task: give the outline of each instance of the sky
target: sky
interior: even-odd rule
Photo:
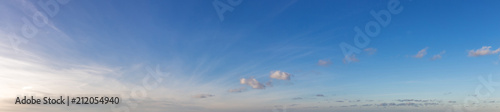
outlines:
[[[500,1],[440,0],[349,0],[343,1],[317,0],[143,0],[1,0],[0,8],[0,111],[101,111],[124,112],[158,111],[187,112],[415,112],[492,112],[499,109],[500,99],[500,64],[500,15],[496,13],[500,8]],[[76,105],[23,105],[14,103],[18,96],[54,97],[59,96],[80,97],[95,97],[112,96],[120,98],[120,104]]]

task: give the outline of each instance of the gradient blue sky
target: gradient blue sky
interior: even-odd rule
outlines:
[[[137,102],[137,106],[122,104],[117,107],[125,107],[131,111],[220,112],[285,112],[313,112],[346,111],[350,112],[379,111],[390,112],[413,111],[459,111],[452,106],[462,106],[465,98],[477,98],[476,89],[481,83],[478,77],[488,79],[488,75],[492,75],[494,81],[499,81],[500,43],[500,1],[442,0],[438,1],[424,0],[398,0],[403,10],[400,14],[393,14],[389,25],[381,28],[380,34],[372,38],[369,45],[351,59],[359,60],[348,63],[343,62],[344,56],[339,45],[343,42],[353,45],[354,27],[362,27],[370,21],[375,21],[369,11],[387,10],[388,0],[347,0],[343,1],[323,0],[243,0],[240,4],[232,6],[225,0],[217,0],[235,9],[223,14],[224,20],[220,19],[213,5],[214,0],[99,1],[93,0],[72,0],[66,3],[54,1],[59,7],[59,11],[52,17],[38,4],[39,0],[2,0],[0,4],[0,61],[0,110],[11,111],[23,111],[34,109],[41,111],[87,111],[91,109],[98,111],[114,111],[109,105],[85,106],[49,106],[43,105],[29,106],[12,104],[16,95],[35,94],[42,96],[57,94],[113,95],[126,96],[137,87],[142,87],[142,79],[147,76],[149,68],[163,72],[161,85],[156,89],[148,90],[145,97],[130,101]],[[48,23],[37,28],[39,32],[31,38],[23,37],[23,18],[30,20],[36,12],[42,12],[48,19]],[[500,100],[498,92],[480,100],[480,111],[497,111]],[[28,40],[24,43],[12,44],[12,38],[22,38]],[[404,106],[389,105],[390,103],[407,104]],[[248,81],[259,81],[254,83],[243,83],[242,79]],[[413,101],[397,101],[402,99],[413,99]],[[500,85],[494,85],[494,90],[499,89]],[[433,100],[425,102],[414,100]]]

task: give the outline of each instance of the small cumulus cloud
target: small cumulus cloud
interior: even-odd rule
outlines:
[[[331,60],[319,60],[318,63],[319,66],[328,66],[332,64]]]
[[[482,48],[474,50],[469,50],[468,55],[468,56],[473,57],[475,57],[487,55],[496,54],[500,52],[500,48],[499,48],[495,50],[489,50],[493,47],[489,46],[483,46]]]
[[[437,60],[442,58],[442,54],[443,56],[446,52],[447,51],[443,51],[440,53],[435,55],[430,59],[433,60]]]
[[[428,47],[425,48],[421,50],[415,55],[412,57],[419,58],[423,58],[427,53],[427,51]]]
[[[368,53],[370,55],[372,55],[376,53],[377,51],[377,49],[375,48],[367,48],[363,50]]]
[[[208,94],[200,94],[192,96],[192,98],[201,98],[199,99],[203,98],[206,98],[213,97],[216,95]]]
[[[279,71],[271,71],[270,77],[274,79],[283,80],[290,80],[290,76],[292,76],[288,73]]]
[[[254,89],[265,89],[265,86],[257,81],[257,80],[252,77],[251,77],[247,79],[244,78],[240,79],[240,84],[244,84],[250,86]]]

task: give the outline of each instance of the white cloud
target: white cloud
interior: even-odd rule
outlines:
[[[247,79],[244,78],[240,79],[240,84],[243,84],[251,86],[253,89],[265,89],[265,86],[257,81],[257,80],[252,77],[251,77]]]
[[[328,66],[332,64],[331,60],[319,60],[318,63],[319,66]]]
[[[500,48],[497,49],[492,51],[491,49],[490,51],[491,46],[483,46],[482,48],[475,50],[471,50],[468,52],[468,56],[475,57],[487,55],[496,54],[500,52]]]
[[[432,60],[437,60],[442,58],[442,54],[443,56],[446,52],[447,51],[442,51],[442,52],[438,54],[433,56],[431,59]]]
[[[270,77],[274,79],[283,80],[290,80],[290,76],[292,76],[288,73],[279,71],[271,71],[271,73]]]
[[[427,53],[427,51],[428,47],[425,48],[421,50],[415,55],[413,57],[417,58],[421,58],[425,56]]]

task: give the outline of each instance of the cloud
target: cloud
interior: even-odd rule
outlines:
[[[432,60],[437,60],[442,58],[442,54],[443,56],[446,52],[447,51],[442,51],[442,52],[438,54],[433,56],[431,59]]]
[[[290,76],[292,76],[288,73],[279,71],[271,71],[271,73],[270,77],[274,79],[283,80],[290,80]]]
[[[353,62],[359,62],[359,59],[356,58],[356,55],[352,54],[354,55],[349,56],[351,57],[347,56],[343,59],[343,63],[346,64],[347,64],[347,60],[351,60]]]
[[[239,88],[233,89],[229,89],[228,92],[233,93],[238,93],[242,92],[246,90],[246,87],[241,87]]]
[[[415,55],[413,57],[417,58],[421,58],[425,56],[427,53],[427,51],[428,47],[425,48],[421,50]]]
[[[377,51],[377,49],[375,48],[367,48],[363,50],[368,53],[370,55],[372,55],[376,53]]]
[[[468,55],[468,56],[475,57],[487,55],[496,54],[500,52],[500,48],[497,49],[492,51],[491,49],[490,51],[491,46],[483,46],[482,48],[475,50],[469,50]]]
[[[326,97],[322,94],[317,94],[316,97]]]
[[[265,89],[265,86],[257,81],[257,80],[252,77],[251,77],[247,79],[244,78],[240,79],[240,84],[243,84],[251,86],[253,89]]]
[[[332,64],[331,60],[319,60],[318,63],[319,66],[328,66]]]
[[[192,98],[206,98],[213,97],[216,95],[208,94],[200,94],[192,96]]]

